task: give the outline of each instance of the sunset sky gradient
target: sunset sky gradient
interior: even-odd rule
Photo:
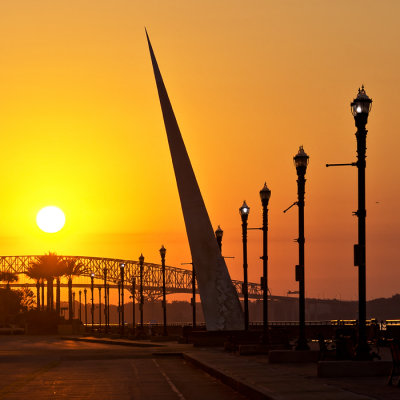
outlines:
[[[353,245],[357,240],[357,219],[351,215],[357,208],[357,168],[325,168],[327,162],[351,162],[356,160],[355,128],[349,105],[362,83],[373,100],[367,139],[367,298],[390,296],[400,291],[400,209],[398,203],[400,191],[400,137],[399,133],[400,9],[399,1],[244,1],[234,0],[204,1],[64,0],[17,0],[0,2],[0,135],[0,255],[41,254],[52,250],[59,254],[137,259],[142,251],[146,261],[158,263],[161,243],[167,248],[167,265],[176,266],[191,261],[184,224],[143,26],[147,27],[214,229],[220,224],[224,231],[223,255],[236,257],[226,261],[233,279],[242,279],[241,221],[238,210],[244,199],[250,207],[249,227],[261,226],[261,203],[258,194],[265,180],[271,190],[269,242],[269,285],[272,294],[281,295],[298,288],[293,274],[297,259],[297,209],[281,212],[297,199],[296,174],[292,159],[301,144],[310,157],[306,178],[306,296],[357,299],[357,268],[353,266]],[[47,204],[60,207],[66,215],[66,225],[58,234],[43,233],[35,223],[36,213]],[[261,231],[250,231],[249,236],[249,280],[259,282],[262,250]]]

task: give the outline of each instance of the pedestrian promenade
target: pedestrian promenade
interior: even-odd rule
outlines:
[[[64,398],[106,400],[116,399],[121,400],[173,400],[177,398],[188,400],[240,400],[244,398],[252,399],[293,400],[365,400],[369,399],[400,400],[400,388],[386,386],[386,377],[350,378],[317,378],[317,363],[295,364],[270,364],[266,355],[245,356],[227,352],[220,348],[203,348],[172,341],[168,342],[72,336],[68,337],[42,336],[0,336],[0,400],[24,399],[41,400]]]
[[[219,348],[197,348],[190,345],[184,345],[173,342],[169,342],[161,344],[155,343],[158,347],[154,348],[154,352],[158,354],[162,353],[181,354],[183,358],[251,399],[290,400],[368,400],[372,399],[400,400],[400,388],[386,386],[386,377],[350,378],[317,378],[317,363],[295,364],[269,364],[266,355],[244,356],[226,352]],[[86,337],[74,339],[96,342],[100,341],[112,344],[130,342],[130,346],[142,343],[144,341],[131,341],[112,339],[102,339]],[[150,340],[144,343],[151,344]]]

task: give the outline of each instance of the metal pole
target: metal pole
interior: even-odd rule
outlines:
[[[222,251],[222,245],[223,231],[218,224],[218,227],[216,231],[215,230],[215,234],[218,246],[220,250],[221,253]]]
[[[85,325],[87,328],[87,290],[85,287],[84,291],[84,295],[85,307],[84,306],[85,314]]]
[[[94,277],[92,274],[91,279],[91,319],[92,331],[94,331]]]
[[[79,290],[79,320],[82,324],[82,307],[81,298],[82,292],[83,291]]]
[[[105,326],[105,331],[107,334],[109,323],[107,313],[107,269],[105,268],[103,269],[104,281],[104,308]]]
[[[222,237],[217,237],[217,241],[220,251],[222,251]]]
[[[196,328],[196,277],[194,265],[192,262],[192,307],[193,317],[192,315],[193,321],[193,329]]]
[[[358,331],[359,341],[356,351],[358,359],[366,359],[370,358],[366,332],[366,217],[365,194],[365,180],[366,158],[366,142],[367,130],[365,129],[366,119],[359,118],[357,125],[357,131],[356,135],[357,143],[357,149],[358,189],[358,209],[356,213],[358,220],[358,246],[357,250],[358,256],[358,275],[359,297],[359,318]]]
[[[242,290],[244,297],[244,329],[247,331],[249,327],[249,319],[248,296],[248,279],[247,272],[248,268],[247,259],[247,219],[248,215],[243,213],[242,218],[242,230],[243,252],[243,268],[244,280]]]
[[[140,268],[140,320],[141,330],[143,333],[143,308],[144,304],[143,287],[143,266],[144,258],[142,254],[139,258]]]
[[[109,284],[107,284],[107,319],[108,327],[109,329],[110,321],[110,306],[109,308],[110,304],[110,297],[109,293],[110,287],[109,289]]]
[[[57,277],[56,282],[56,313],[59,318],[60,316],[61,311],[60,308],[60,298],[61,286],[60,277]]]
[[[54,309],[54,279],[52,278],[50,278],[50,283],[49,287],[50,291],[50,298],[49,296],[50,302],[50,310],[53,311]]]
[[[160,251],[162,264],[162,268],[163,288],[162,286],[163,294],[162,306],[163,308],[163,335],[166,336],[168,335],[167,330],[167,323],[166,302],[166,293],[165,268],[165,258],[166,250],[163,245]]]
[[[101,309],[101,286],[98,286],[99,296],[99,329],[100,331],[102,326]]]
[[[298,169],[298,178],[297,182],[298,186],[298,225],[299,235],[298,239],[299,249],[299,264],[298,268],[300,272],[298,273],[299,287],[299,339],[296,348],[298,350],[308,350],[309,348],[306,337],[305,330],[305,283],[304,262],[305,264],[304,249],[305,240],[304,231],[304,208],[305,204],[304,200],[305,192],[305,181],[306,183],[305,174],[302,170]]]
[[[45,296],[44,297],[45,288],[44,279],[42,279],[41,284],[41,296],[42,300],[41,307],[42,305],[42,310],[44,310],[45,306],[44,298]]]
[[[262,228],[263,232],[263,254],[262,258],[263,262],[263,275],[261,284],[263,292],[263,342],[267,344],[269,343],[268,326],[269,321],[268,320],[268,201],[262,200],[263,212],[263,224]]]
[[[118,281],[118,326],[120,330],[121,324],[121,302],[120,285],[120,281]]]
[[[359,360],[367,360],[372,358],[367,340],[366,327],[366,217],[365,194],[366,147],[367,130],[365,128],[368,121],[368,116],[371,109],[372,101],[365,92],[364,85],[358,91],[358,95],[350,105],[357,129],[356,135],[357,147],[357,162],[344,164],[328,164],[325,166],[340,165],[348,165],[357,166],[358,172],[358,210],[353,214],[357,216],[358,220],[358,243],[354,247],[354,265],[359,267],[358,272],[359,301],[358,302],[358,343],[356,349],[356,358]]]
[[[75,304],[76,306],[75,301],[75,292],[72,293],[73,303],[72,303],[73,305],[73,309],[72,316],[74,319],[75,315]]]
[[[40,310],[40,283],[39,278],[36,282],[37,296],[37,310]]]
[[[135,296],[136,284],[136,280],[134,276],[132,279],[132,309],[133,327],[133,335],[135,335],[135,325],[136,321],[135,308]]]
[[[120,270],[121,276],[121,335],[125,334],[124,333],[124,267],[121,266]]]
[[[73,319],[73,312],[72,307],[73,309],[72,291],[72,278],[70,275],[68,278],[68,317],[70,321]]]

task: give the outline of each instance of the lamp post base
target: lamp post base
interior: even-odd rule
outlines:
[[[355,360],[362,361],[369,361],[373,359],[370,347],[365,343],[358,343],[355,350]]]
[[[307,340],[305,339],[299,339],[295,348],[296,351],[301,351],[310,350],[310,348],[307,343]]]

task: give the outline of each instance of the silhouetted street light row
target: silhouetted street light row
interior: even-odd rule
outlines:
[[[248,290],[248,276],[247,272],[248,268],[247,259],[247,233],[248,229],[263,230],[263,255],[261,258],[263,261],[263,274],[261,278],[261,286],[263,293],[263,343],[269,343],[268,326],[268,206],[271,192],[266,183],[265,182],[263,187],[260,191],[260,197],[263,210],[263,226],[260,228],[248,228],[247,224],[250,208],[244,200],[243,204],[239,209],[242,222],[243,261],[243,273],[244,277],[243,281],[242,292],[244,299],[244,329],[248,331],[249,323]]]
[[[354,213],[358,218],[358,243],[354,247],[355,265],[359,267],[358,285],[359,289],[359,308],[358,343],[356,351],[358,359],[370,359],[370,352],[367,341],[366,332],[366,251],[365,222],[366,218],[365,201],[366,137],[367,132],[365,128],[371,108],[372,101],[367,95],[363,85],[357,96],[351,104],[351,110],[355,120],[357,145],[357,162],[342,164],[327,164],[326,166],[339,166],[348,165],[358,167],[358,210]],[[305,329],[305,264],[304,249],[305,241],[304,230],[305,178],[309,157],[301,145],[298,152],[293,158],[298,178],[297,180],[298,198],[285,212],[295,205],[298,205],[298,235],[299,261],[295,269],[295,278],[299,283],[299,336],[296,347],[297,350],[309,350]],[[268,208],[271,192],[265,183],[260,193],[263,210],[263,228],[248,228],[247,224],[250,208],[245,201],[239,210],[242,222],[243,262],[243,282],[242,293],[244,297],[244,329],[248,331],[249,323],[248,300],[247,229],[261,229],[263,233],[263,275],[261,279],[261,285],[263,292],[263,342],[268,344]],[[222,245],[222,231],[219,225],[215,233],[220,249]]]
[[[118,282],[118,311],[120,332],[121,336],[125,334],[125,314],[124,310],[125,306],[124,301],[125,279],[125,263],[120,263],[120,278]],[[165,263],[166,249],[163,245],[160,250],[162,270],[162,276],[163,282],[162,289],[163,327],[163,335],[167,335],[167,319],[166,286],[166,270]],[[143,334],[144,320],[143,310],[144,300],[144,292],[143,288],[144,278],[144,257],[142,254],[139,258],[139,291],[140,329]],[[107,283],[107,269],[103,268],[104,286],[104,296],[105,332],[108,332],[110,324],[109,305],[109,286]],[[136,277],[132,277],[131,287],[133,308],[132,316],[133,318],[133,335],[136,331],[135,299],[136,293]],[[90,273],[91,282],[90,286],[91,292],[91,323],[92,331],[94,331],[94,283],[95,273]],[[99,292],[99,326],[101,330],[101,287],[97,285]],[[87,290],[84,288],[85,314],[85,324],[87,327]],[[82,322],[82,314],[80,309],[79,314],[79,318]],[[80,304],[81,302],[81,291],[79,291]]]

